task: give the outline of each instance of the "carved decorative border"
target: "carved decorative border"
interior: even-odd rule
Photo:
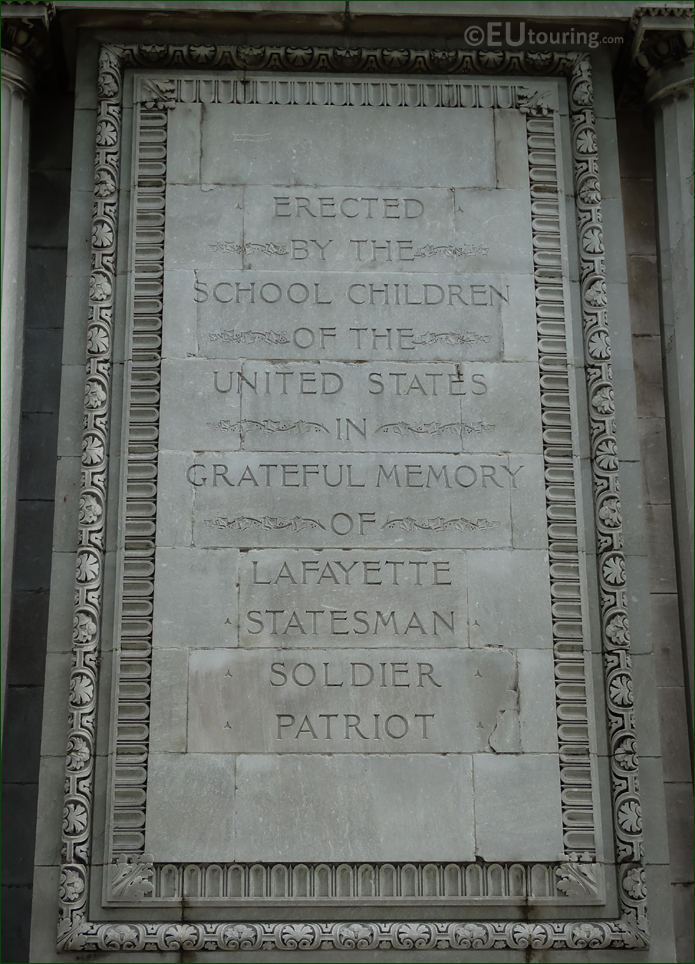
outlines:
[[[425,894],[434,899],[480,900],[582,903],[598,902],[603,886],[602,868],[595,864],[596,849],[574,481],[558,186],[556,130],[551,111],[557,104],[556,90],[546,85],[531,93],[527,85],[508,81],[362,80],[252,78],[245,82],[219,74],[199,78],[146,74],[135,79],[135,170],[134,175],[132,376],[128,399],[124,563],[121,603],[121,650],[118,667],[110,849],[104,859],[114,861],[105,881],[105,902],[121,905],[148,900],[159,904],[176,899],[306,901],[326,898],[356,902],[399,901]],[[392,864],[321,863],[304,871],[301,864],[212,864],[159,865],[145,852],[155,563],[156,489],[158,462],[157,427],[159,417],[166,177],[167,108],[201,102],[210,103],[356,106],[523,109],[527,117],[531,223],[538,338],[541,414],[545,468],[556,719],[560,768],[564,863],[493,864],[481,877],[479,864],[426,863],[401,865],[394,873]],[[277,529],[277,519],[247,520]],[[229,525],[229,519],[214,519],[209,525]]]
[[[589,61],[587,55],[421,50],[256,47],[200,45],[103,46],[99,58],[95,180],[80,511],[63,837],[58,948],[63,951],[288,949],[406,949],[463,948],[557,949],[645,947],[648,940],[629,649],[610,350],[605,308],[605,275],[595,123]],[[221,923],[91,922],[87,917],[95,756],[96,678],[102,611],[108,437],[123,70],[135,66],[220,69],[391,73],[531,74],[567,76],[572,129],[582,310],[589,406],[601,614],[620,916],[617,920],[436,922],[392,921],[356,923],[338,921]],[[524,95],[527,110],[543,113],[548,107],[531,89]],[[171,92],[155,90],[150,106],[158,110]]]

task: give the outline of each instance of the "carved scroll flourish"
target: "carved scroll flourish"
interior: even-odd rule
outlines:
[[[559,950],[645,947],[648,939],[634,727],[612,383],[605,301],[605,279],[596,140],[589,61],[585,55],[434,50],[337,49],[163,44],[127,47],[103,46],[99,61],[95,178],[80,509],[61,872],[59,890],[58,950],[96,953],[131,950],[140,952],[266,950],[474,949]],[[94,784],[97,663],[102,617],[108,432],[121,128],[121,87],[124,66],[170,66],[216,69],[435,74],[534,74],[568,76],[577,205],[582,309],[590,405],[591,440],[613,804],[621,917],[614,920],[413,921],[196,922],[192,923],[91,921],[88,917],[90,842]],[[161,110],[176,96],[171,85],[158,85],[146,94],[144,106]],[[524,107],[530,115],[547,113],[547,104],[525,95],[525,102],[494,105]]]

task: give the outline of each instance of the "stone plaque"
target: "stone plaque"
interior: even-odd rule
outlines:
[[[102,897],[126,921],[128,906],[164,915],[186,901],[192,937],[208,950],[244,947],[465,946],[477,927],[483,947],[518,946],[509,907],[531,905],[550,946],[571,947],[577,914],[595,915],[617,897],[626,916],[587,923],[598,947],[640,942],[641,902],[610,863],[614,834],[601,824],[596,721],[606,710],[591,684],[591,652],[605,647],[609,702],[625,774],[612,783],[614,806],[635,805],[629,688],[620,537],[597,175],[588,63],[579,56],[556,57],[549,78],[530,80],[536,62],[517,57],[514,75],[433,77],[429,54],[404,72],[388,57],[336,76],[326,53],[321,71],[292,74],[287,52],[266,53],[262,71],[240,76],[237,48],[104,48],[101,60],[91,318],[83,525],[100,533],[104,479],[97,472],[107,442],[97,416],[114,322],[125,332],[124,421],[111,442],[122,485],[108,508],[118,516],[114,684]],[[115,220],[117,110],[123,84],[133,145],[132,170],[125,164],[121,188],[130,192],[130,219]],[[79,595],[76,613],[77,676],[91,674],[97,596]],[[246,906],[278,914],[278,924],[218,924],[220,909]],[[589,500],[584,376],[588,387],[597,522],[581,512]],[[115,299],[114,233],[120,222],[126,265],[123,300]],[[636,869],[637,828],[624,821],[615,848]],[[329,921],[356,908],[374,922],[359,928]],[[83,580],[99,579],[103,546],[98,539]],[[398,924],[398,914],[414,903],[426,924]],[[573,130],[574,189],[562,137]],[[400,925],[433,941],[401,943]],[[79,748],[81,722],[70,739],[77,767]],[[579,229],[581,262],[568,238]],[[127,924],[142,947],[144,925]],[[164,71],[141,69],[162,56]],[[298,927],[295,945],[278,935]],[[577,191],[576,211],[563,198]]]

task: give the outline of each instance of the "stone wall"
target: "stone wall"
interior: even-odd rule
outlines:
[[[5,831],[6,847],[4,960],[81,960],[79,953],[56,955],[55,940],[72,597],[77,519],[86,296],[91,217],[96,39],[82,40],[75,103],[68,91],[43,90],[33,114],[24,389],[22,405],[21,468],[5,737]],[[598,55],[594,62],[610,309],[618,403],[618,430],[632,627],[637,713],[652,942],[647,952],[612,952],[614,960],[687,961],[692,959],[691,789],[687,686],[676,575],[659,310],[651,118],[627,110],[615,116],[609,60]],[[459,953],[415,950],[409,960],[529,960],[522,951]],[[214,960],[210,953],[160,952],[152,960]],[[312,960],[356,960],[348,952],[313,953]],[[532,956],[537,961],[568,960],[561,952],[539,951]],[[277,960],[274,954],[241,952],[235,960]],[[108,746],[99,738],[97,769],[103,776]],[[402,960],[402,953],[382,951],[359,959]],[[582,960],[606,960],[606,953],[583,952]],[[387,16],[394,4],[368,5]],[[307,960],[302,951],[284,955],[289,959]],[[111,684],[105,670],[102,685],[105,693]],[[367,5],[352,4],[356,15]]]
[[[628,289],[636,387],[636,408],[641,464],[641,491],[634,493],[643,499],[646,524],[639,563],[647,572],[649,591],[649,643],[655,657],[656,699],[661,737],[660,779],[664,781],[667,816],[668,841],[677,959],[685,962],[693,953],[692,893],[693,888],[691,751],[687,708],[689,671],[686,659],[677,588],[671,489],[671,478],[663,378],[663,354],[659,304],[653,129],[650,115],[635,110],[618,113],[618,127],[621,186],[624,207]]]
[[[72,146],[73,102],[71,93],[43,87],[35,93],[30,153],[29,208],[26,309],[18,497],[11,626],[4,735],[4,784],[3,829],[7,867],[3,880],[4,929],[2,958],[7,961],[26,960],[28,954],[39,773],[39,765],[49,603],[60,394]]]

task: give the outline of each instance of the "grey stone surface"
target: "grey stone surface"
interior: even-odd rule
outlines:
[[[227,755],[185,753],[153,753],[148,764],[148,798],[146,848],[157,860],[166,861],[196,860],[201,861],[231,860],[235,858],[234,850],[236,766],[234,758]]]
[[[543,548],[547,543],[542,475],[542,456],[509,456],[391,454],[375,459],[368,455],[221,453],[162,453],[160,457],[158,545],[163,546],[246,547],[296,544],[297,531],[305,545],[354,547],[364,545],[466,548],[512,546],[522,548]],[[408,490],[407,505],[401,510],[394,497]]]
[[[547,553],[537,550],[500,550],[467,552],[470,635],[472,646],[502,646],[510,648],[550,648],[552,644],[548,566]]]
[[[630,314],[632,321],[632,329],[635,335],[655,335],[659,333],[659,313],[656,257],[652,256],[628,255],[628,280],[630,299]]]
[[[174,754],[155,755],[148,811],[147,846],[159,860],[328,861],[466,860],[474,857],[473,805],[470,757],[456,756],[419,758],[408,755],[372,757],[350,756],[337,760],[329,755],[282,757],[242,755],[235,759],[226,755],[189,753],[185,757]],[[175,779],[183,767],[193,775],[190,783]],[[172,782],[176,785],[174,802],[171,797]]]
[[[186,732],[187,716],[187,699],[182,695],[187,692],[188,672],[188,654],[185,650],[159,648],[153,653],[152,664],[152,688],[150,708],[150,748],[152,753],[185,753],[187,746]]]
[[[267,550],[241,552],[239,571],[239,644],[255,649],[261,647],[349,647],[354,645],[374,647],[409,645],[420,647],[466,647],[469,638],[467,601],[471,588],[469,559],[478,555],[455,551],[351,551]],[[330,621],[330,613],[340,613],[342,620]],[[348,613],[352,629],[346,630]]]
[[[487,750],[514,752],[520,750],[517,663],[514,653],[501,650],[464,650],[428,649],[425,655],[402,648],[380,653],[355,647],[348,650],[197,650],[191,654],[188,679],[188,749],[192,752],[263,753],[451,753]],[[534,722],[542,729],[542,714],[530,714],[525,720],[532,741]],[[333,622],[350,627],[352,621],[342,615]]]
[[[147,846],[160,860],[555,860],[563,853],[543,460],[540,453],[536,340],[527,201],[528,162],[521,146],[526,120],[512,111],[478,111],[480,131],[465,120],[465,145],[453,111],[423,112],[373,112],[366,124],[353,112],[313,108],[310,124],[300,108],[234,108],[234,125],[222,105],[181,105],[170,114],[160,447]],[[313,717],[330,705],[300,681],[275,687],[296,692],[267,699],[269,662],[281,667],[315,666],[330,672],[397,664],[444,673],[431,702],[449,740],[427,753],[403,740],[402,752],[353,753],[309,747],[287,755],[261,739],[266,714],[281,711],[312,742]],[[446,244],[490,246],[490,253],[428,254],[413,268],[406,265],[410,235],[362,216],[350,221],[375,257],[351,262],[343,250],[332,262],[321,261],[319,244],[354,237],[342,225],[332,238],[330,218],[309,234],[269,215],[262,202],[273,190],[305,197],[310,206],[326,194],[351,193],[359,183],[386,199],[396,190],[423,199],[428,215],[416,226],[418,243],[436,245],[435,227],[447,227]],[[368,396],[368,376],[376,371],[450,371],[485,374],[490,388],[472,416],[496,427],[450,441],[402,427],[418,416],[423,426],[452,420],[449,397]],[[452,585],[340,586],[279,580],[276,585],[248,581],[255,561],[261,574],[328,557],[342,562],[451,560]],[[653,689],[653,661],[637,664],[637,713],[642,711],[652,859],[665,860],[657,756],[661,748]],[[362,305],[347,298],[347,282],[390,284],[389,298],[437,292],[436,286],[461,284],[462,276],[488,298],[510,278],[511,300],[479,305]],[[456,630],[435,640],[416,627],[341,645],[343,615],[380,611],[454,614]],[[402,688],[364,685],[349,704],[337,686],[328,713],[395,716],[432,711]],[[254,431],[251,423],[355,421],[384,414],[401,432],[327,439],[324,432]],[[627,298],[613,312],[623,438],[635,443],[628,457],[639,458],[630,386]],[[216,393],[207,387],[213,372],[305,376],[306,393]],[[271,617],[314,609],[321,620],[315,635],[270,633]],[[470,487],[421,486],[423,467],[466,463]],[[608,209],[609,269],[623,290],[618,191]],[[640,578],[646,575],[648,545],[639,540],[639,512],[636,504],[626,532]],[[79,456],[79,404],[75,403],[61,440],[61,455]],[[313,466],[353,466],[340,486],[317,485]],[[55,647],[63,651],[70,607],[53,601]],[[343,390],[314,396],[314,379],[327,371],[345,375]],[[218,485],[191,486],[184,473],[195,462],[209,474],[218,465]],[[612,99],[605,62],[598,76],[600,117],[611,117]],[[284,485],[258,484],[262,464],[285,465]],[[237,283],[256,283],[256,303],[225,301]],[[650,595],[628,585],[639,617],[650,623]],[[268,240],[295,248],[296,260],[245,244]],[[34,957],[53,961],[56,953],[37,924]],[[378,245],[405,239],[405,261],[393,263]],[[277,304],[259,299],[262,283],[278,284],[285,294]],[[53,583],[70,597],[69,551]],[[70,257],[85,264],[85,236],[76,229]],[[75,191],[75,218],[86,218],[87,183]],[[398,470],[376,487],[373,467],[398,463]],[[67,358],[80,366],[79,339],[72,324]],[[513,472],[524,466],[500,488],[482,468]],[[46,696],[51,717],[63,720],[64,704],[53,703],[59,685]],[[670,945],[658,925],[654,950],[637,956],[646,960]],[[219,720],[235,726],[234,738],[216,743]],[[48,667],[55,682],[64,682],[65,664],[59,656]],[[333,297],[330,305],[293,302],[293,295]],[[195,283],[222,296],[195,304]],[[176,906],[173,917],[197,920],[198,908]],[[73,468],[58,480],[62,499],[77,475]],[[602,144],[614,149],[611,121],[601,124]],[[263,614],[263,633],[253,634],[248,612]],[[400,327],[424,339],[414,355]],[[412,133],[426,128],[431,140],[412,149]],[[374,148],[382,136],[391,138],[388,159]],[[45,747],[59,754],[57,734],[46,732]],[[636,649],[648,649],[639,625],[633,631]],[[453,342],[428,338],[443,332],[466,336]],[[655,474],[650,492],[663,495],[665,482]],[[476,525],[495,510],[499,526]],[[127,217],[119,251],[128,257]],[[100,717],[99,749],[110,749]],[[122,283],[117,319],[128,310]],[[663,904],[663,880],[656,889],[657,916]],[[66,380],[66,414],[76,397]],[[87,164],[76,167],[76,184],[87,177]],[[246,464],[255,478],[236,485]],[[209,952],[185,952],[192,959],[213,959]],[[636,473],[623,492],[633,501]],[[228,700],[228,687],[238,686],[241,698]],[[116,347],[116,358],[129,357],[128,345]],[[306,489],[293,483],[308,468]],[[42,809],[57,805],[46,789]],[[449,199],[462,210],[445,215]],[[273,150],[279,139],[295,151]],[[494,959],[524,959],[501,951]]]
[[[563,851],[561,832],[559,767],[554,755],[528,755],[520,756],[476,754],[474,758],[476,845],[477,855],[488,861],[500,860],[557,859]]]
[[[381,147],[387,142],[392,156],[408,157],[410,184],[432,187],[451,186],[490,188],[495,186],[493,117],[491,110],[420,111],[416,108],[403,107],[396,111],[367,112],[335,106],[328,108],[314,106],[309,113],[300,107],[275,105],[246,105],[236,125],[230,127],[228,107],[209,103],[202,118],[200,179],[203,184],[283,184],[321,186],[364,184],[373,187],[392,187],[395,174]],[[418,144],[444,141],[449,145],[449,150],[435,153],[418,150]]]
[[[204,261],[197,270],[173,269],[167,273],[165,287],[163,348],[165,356],[185,357],[195,354],[218,359],[249,357],[408,361],[536,360],[537,354],[532,284],[527,276],[489,272],[466,275],[418,271],[408,275],[390,270],[349,274],[329,270],[287,269],[284,265],[265,270],[208,270]]]
[[[683,687],[665,687],[658,687],[658,710],[662,737],[661,742],[661,750],[663,757],[665,781],[687,783],[690,778],[690,770],[688,758],[688,740],[685,692]]]
[[[234,645],[237,638],[237,574],[238,554],[236,550],[224,549],[197,549],[192,547],[158,548],[155,563],[155,574],[153,644],[154,648],[186,648],[224,646]],[[181,592],[184,585],[187,592]]]
[[[244,380],[240,386],[243,447],[257,450],[342,451],[542,452],[536,366],[529,363],[501,364],[480,363],[423,365],[415,364],[351,366],[341,363],[271,365],[244,361],[241,369]],[[230,398],[239,380],[219,363],[218,386],[225,389],[231,384]]]
[[[385,861],[472,859],[474,854],[473,807],[470,758],[458,756],[420,758],[407,755],[376,757],[297,756],[277,758],[250,755],[240,757],[237,766],[237,792],[238,822],[236,831],[238,859],[260,859]]]

